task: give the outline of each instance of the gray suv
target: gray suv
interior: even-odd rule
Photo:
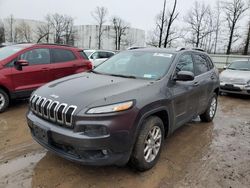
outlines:
[[[100,65],[90,72],[77,74],[48,83],[35,91],[30,98],[30,106],[27,116],[27,121],[33,137],[37,142],[49,150],[66,159],[88,165],[124,165],[130,162],[137,170],[144,171],[153,167],[159,158],[164,140],[178,128],[188,122],[195,117],[200,116],[201,121],[208,122],[212,121],[215,115],[217,106],[217,98],[219,91],[219,79],[218,72],[209,56],[200,50],[187,50],[183,48],[178,50],[158,49],[149,49],[145,48],[120,52]]]

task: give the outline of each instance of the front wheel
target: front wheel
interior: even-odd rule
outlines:
[[[161,150],[164,139],[164,125],[162,121],[159,117],[155,116],[151,116],[144,121],[140,132],[139,133],[133,152],[131,158],[131,162],[133,166],[134,167],[138,170],[140,171],[144,171],[148,170],[154,166],[158,160],[160,155]]]
[[[206,122],[211,122],[213,120],[217,110],[218,99],[217,94],[214,93],[213,97],[210,100],[208,107],[204,113],[200,115],[200,117],[201,121]]]
[[[8,106],[9,106],[9,96],[8,95],[4,90],[0,89],[0,113],[5,111]]]

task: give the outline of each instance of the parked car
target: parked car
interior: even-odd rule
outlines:
[[[236,61],[232,62],[229,66],[225,67],[225,69],[220,75],[220,91],[223,93],[230,93],[239,94],[250,95],[250,60],[239,60],[241,61]]]
[[[87,55],[89,59],[93,64],[96,67],[97,66],[106,60],[111,57],[116,53],[112,51],[102,50],[84,50],[85,54]]]
[[[89,165],[124,165],[129,161],[140,171],[148,170],[154,166],[159,158],[164,139],[170,135],[178,128],[195,117],[199,115],[202,121],[209,122],[213,120],[217,107],[217,97],[219,90],[219,77],[218,72],[209,56],[204,52],[183,49],[179,51],[160,49],[140,49],[120,52],[103,63],[90,72],[71,76],[54,81],[45,85],[34,92],[30,100],[30,106],[27,116],[27,122],[33,137],[36,141],[49,150],[69,160]]]
[[[78,73],[92,69],[92,65],[90,61],[88,61],[86,56],[83,51],[77,48],[72,47],[49,44],[18,44],[4,47],[0,49],[0,112],[2,112],[8,107],[10,100],[20,98],[24,98],[29,97],[32,92],[39,87],[50,81],[73,74]]]

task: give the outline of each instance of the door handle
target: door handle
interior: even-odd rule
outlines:
[[[43,68],[40,70],[47,71],[50,69],[48,68]]]
[[[195,82],[193,85],[196,87],[199,86],[199,82]]]
[[[213,80],[215,79],[215,76],[213,75],[212,74],[210,78]]]

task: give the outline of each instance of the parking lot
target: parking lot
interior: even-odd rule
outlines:
[[[217,114],[213,123],[200,123],[199,120],[195,120],[176,131],[177,132],[166,140],[160,160],[153,169],[143,173],[136,172],[130,167],[90,167],[78,165],[63,159],[45,150],[31,138],[25,119],[25,114],[27,110],[27,101],[21,101],[15,102],[8,111],[0,115],[0,187],[145,187],[233,187],[249,187],[250,181],[250,98],[244,98],[237,96],[223,96],[219,98],[219,105]]]

